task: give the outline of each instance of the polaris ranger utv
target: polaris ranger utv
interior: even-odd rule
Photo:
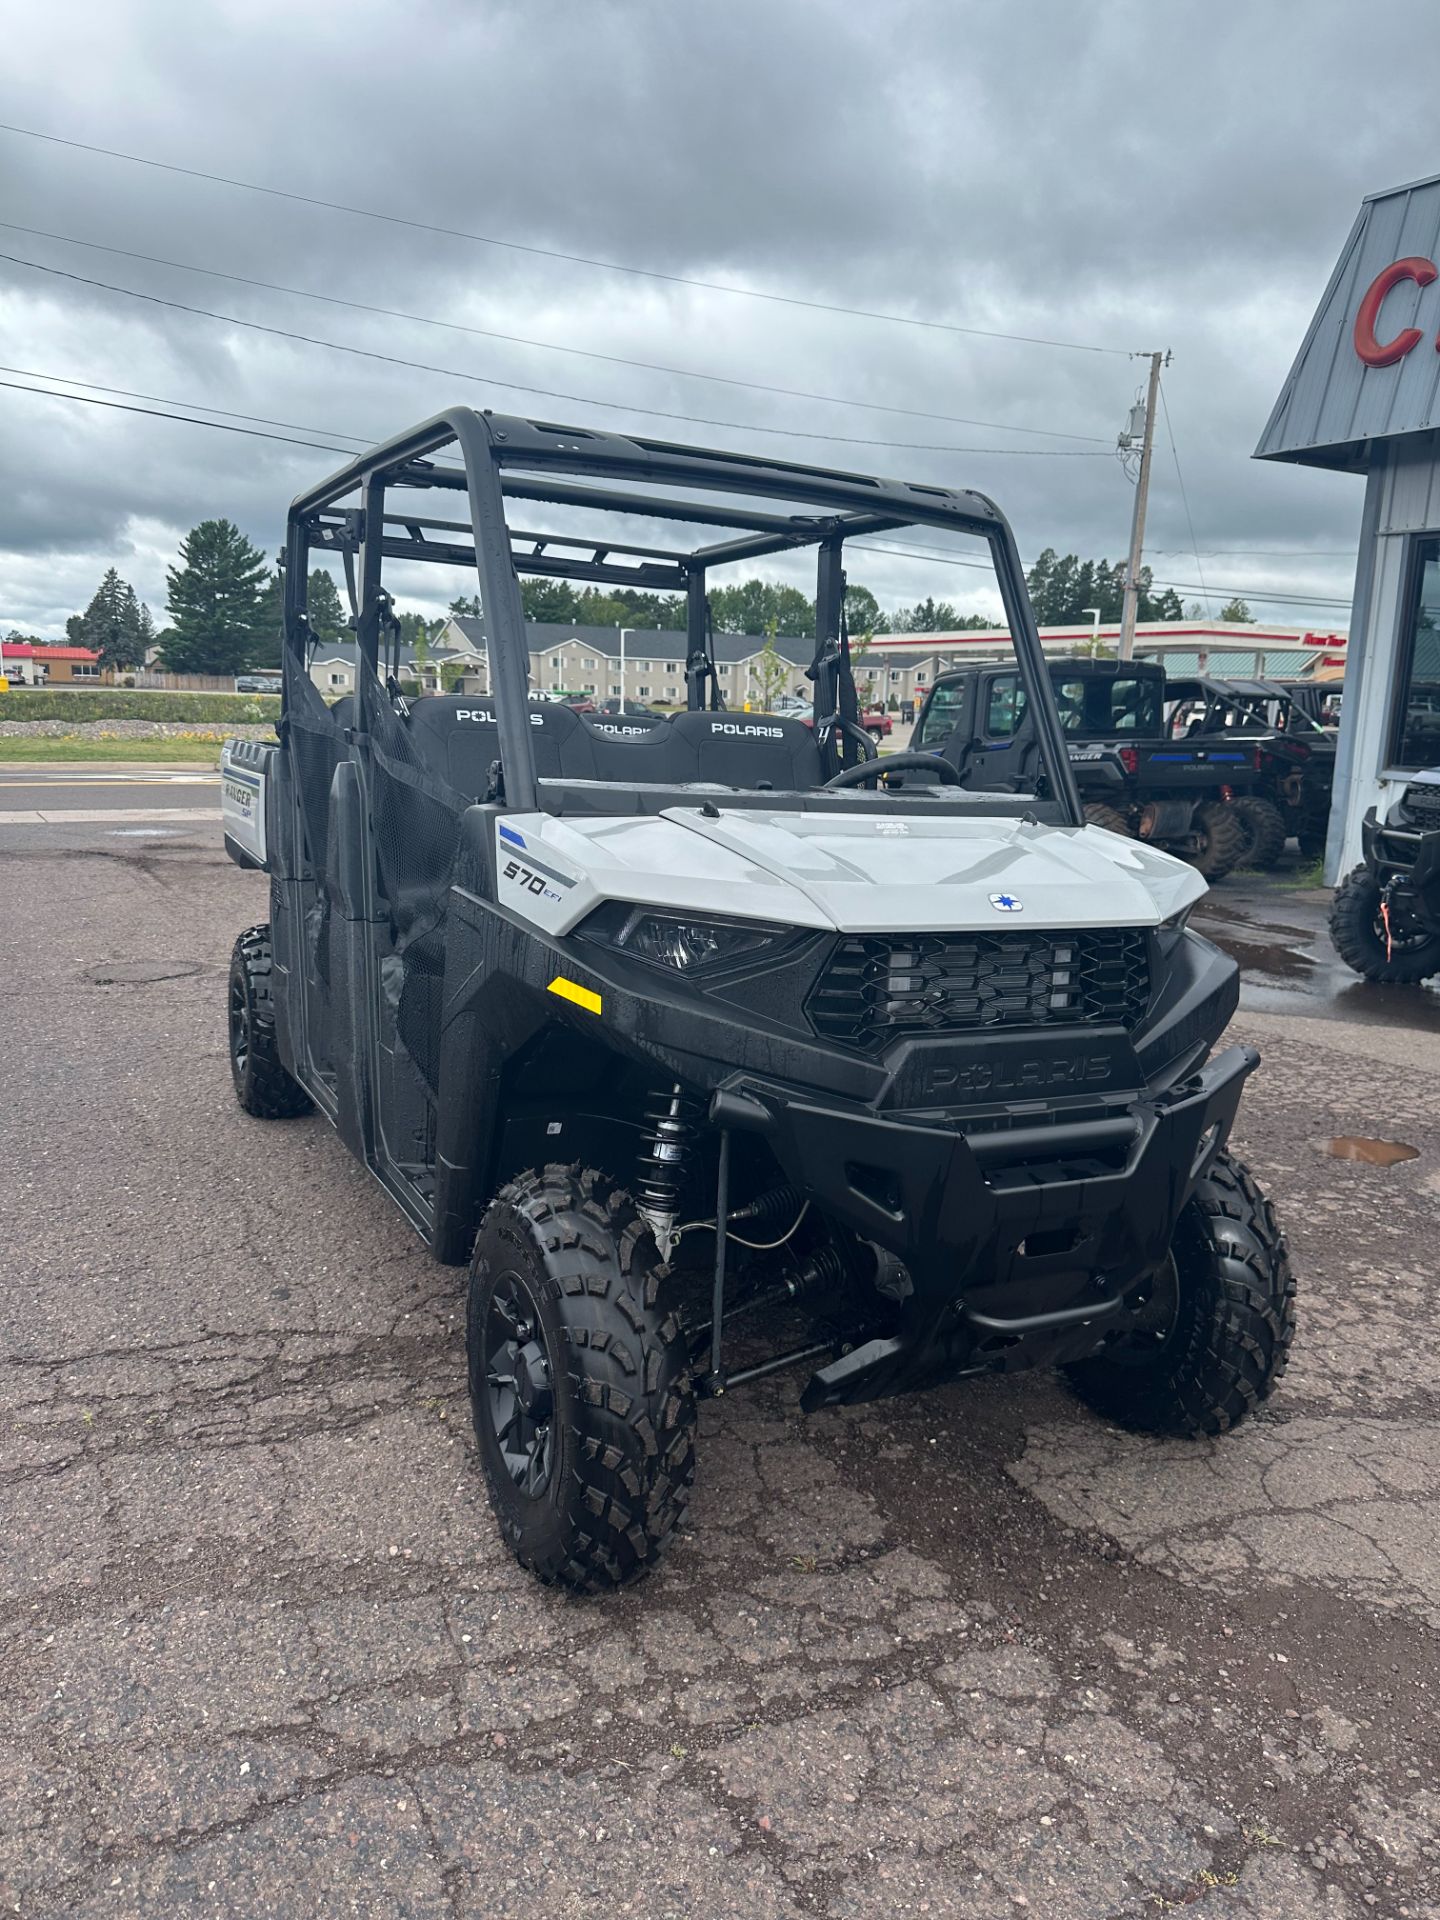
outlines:
[[[1373,808],[1362,823],[1363,864],[1353,870],[1335,893],[1329,927],[1335,948],[1350,967],[1368,981],[1386,984],[1417,983],[1440,973],[1440,771],[1417,772],[1380,823]]]
[[[228,746],[222,795],[232,856],[269,874],[270,920],[238,939],[229,984],[230,1060],[241,1106],[267,1119],[318,1107],[445,1263],[469,1263],[468,1369],[478,1454],[505,1541],[536,1576],[588,1591],[649,1568],[680,1520],[695,1469],[696,1399],[805,1363],[804,1408],[868,1399],[987,1369],[1057,1362],[1104,1417],[1149,1430],[1220,1433],[1264,1399],[1287,1360],[1294,1288],[1273,1211],[1226,1145],[1254,1051],[1214,1048],[1236,1003],[1236,966],[1184,924],[1204,885],[1184,864],[1085,826],[1008,523],[985,497],[457,409],[375,448],[293,502],[286,536],[283,712],[278,747]],[[859,721],[844,618],[844,540],[914,525],[977,543],[999,576],[1039,755],[1035,791],[967,791],[956,768],[926,753],[879,756]],[[642,723],[529,700],[519,573],[684,592],[688,607],[687,711]],[[705,591],[711,570],[809,546],[819,550],[814,725],[724,710]],[[395,681],[398,625],[384,578],[390,561],[464,567],[485,608],[491,694],[402,697]],[[328,708],[308,676],[307,579],[328,555],[345,563],[361,660],[357,693]],[[686,526],[715,529],[692,547],[655,534]],[[437,517],[434,493],[458,494],[461,518]]]
[[[1166,849],[1192,863],[1208,880],[1220,879],[1243,860],[1248,839],[1232,802],[1255,787],[1253,754],[1221,742],[1179,746],[1168,738],[1163,710],[1167,685],[1163,669],[1152,663],[1052,658],[1047,665],[1071,767],[1088,822]],[[1014,666],[956,668],[938,676],[922,707],[912,745],[937,751],[958,768],[967,788],[1014,787],[1029,780],[1041,744],[1025,686]]]
[[[1166,718],[1172,738],[1241,746],[1250,751],[1258,778],[1256,793],[1236,797],[1235,808],[1247,837],[1243,865],[1267,870],[1277,864],[1292,834],[1306,860],[1324,854],[1333,791],[1337,730],[1311,715],[1312,703],[1276,682],[1198,677],[1168,680]]]

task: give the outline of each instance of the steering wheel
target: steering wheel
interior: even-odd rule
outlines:
[[[922,770],[936,774],[943,784],[962,785],[960,772],[954,765],[937,754],[913,750],[874,758],[844,770],[824,783],[824,790],[845,788],[873,782],[893,772],[911,770]]]

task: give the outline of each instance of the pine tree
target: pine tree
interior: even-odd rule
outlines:
[[[170,671],[211,675],[231,675],[250,666],[265,643],[258,625],[268,568],[264,555],[227,519],[200,522],[181,542],[180,565],[167,571],[168,604],[172,625],[164,644],[164,663]]]
[[[95,650],[102,668],[118,671],[143,665],[144,643],[141,632],[140,607],[132,586],[122,580],[115,567],[110,567],[80,621],[80,644]]]
[[[333,576],[323,568],[316,568],[309,574],[307,592],[307,620],[313,634],[322,641],[333,642],[345,637],[345,616],[337,587]]]

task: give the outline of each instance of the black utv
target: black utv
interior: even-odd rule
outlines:
[[[455,409],[360,456],[291,505],[284,576],[284,694],[278,746],[228,743],[222,772],[225,836],[235,859],[268,875],[268,921],[240,935],[229,979],[230,1061],[241,1106],[268,1119],[319,1108],[444,1263],[469,1263],[468,1368],[477,1452],[505,1540],[537,1577],[592,1590],[647,1569],[681,1520],[695,1467],[697,1401],[790,1366],[808,1367],[805,1409],[872,1398],[983,1370],[1056,1363],[1105,1418],[1150,1430],[1221,1433],[1263,1400],[1286,1363],[1294,1287],[1273,1211],[1227,1144],[1254,1051],[1217,1045],[1237,1001],[1236,965],[1185,925],[1204,884],[1182,863],[1086,826],[1010,527],[986,497]],[[989,558],[1011,627],[1034,751],[1032,782],[974,792],[930,753],[879,755],[860,720],[845,620],[844,541],[916,525]],[[687,710],[648,721],[530,700],[521,573],[680,594],[688,605]],[[813,724],[724,709],[713,651],[706,578],[716,569],[810,548],[818,553]],[[485,607],[491,695],[403,695],[387,567],[449,566]],[[326,563],[344,568],[359,647],[358,691],[330,708],[310,678],[309,577]]]
[[[1234,802],[1253,791],[1257,780],[1252,752],[1222,742],[1177,743],[1169,737],[1165,720],[1166,679],[1162,667],[1148,662],[1053,658],[1046,664],[1072,771],[1088,822],[1164,849],[1190,862],[1209,880],[1220,879],[1243,860],[1248,842]],[[967,789],[1007,789],[1032,778],[1039,745],[1024,686],[1013,667],[976,665],[939,674],[925,701],[911,742],[915,748],[933,750],[957,767]]]
[[[1363,820],[1363,862],[1342,882],[1332,903],[1330,926],[1333,943],[1344,961],[1365,979],[1384,984],[1416,983],[1440,974],[1440,772],[1417,772],[1381,822],[1373,808]]]
[[[1242,865],[1266,870],[1278,862],[1289,839],[1294,836],[1305,859],[1317,859],[1324,854],[1332,798],[1338,728],[1317,718],[1324,708],[1313,696],[1315,689],[1303,694],[1277,682],[1198,676],[1167,681],[1167,723],[1173,739],[1240,746],[1251,753],[1257,777],[1256,792],[1237,797],[1235,806],[1248,840]]]

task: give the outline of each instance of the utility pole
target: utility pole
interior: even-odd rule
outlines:
[[[1138,610],[1144,534],[1159,381],[1162,364],[1169,356],[1158,351],[1151,354],[1147,400],[1145,404],[1142,444],[1133,515],[1129,556],[1123,595],[1122,619],[1118,650],[1119,658],[1127,661],[1133,658],[1135,629]],[[1122,447],[1131,443],[1134,434],[1125,434],[1121,440]]]

